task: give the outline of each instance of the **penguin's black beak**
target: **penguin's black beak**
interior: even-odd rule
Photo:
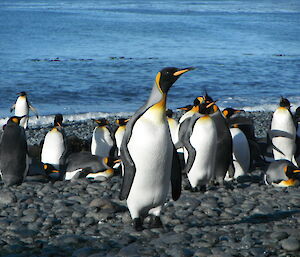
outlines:
[[[174,74],[173,72],[173,76],[180,76],[185,73],[191,70],[194,70],[196,68],[194,67],[188,67],[183,69],[177,70]]]

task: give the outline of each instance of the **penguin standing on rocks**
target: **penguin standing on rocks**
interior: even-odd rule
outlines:
[[[266,185],[272,185],[276,187],[286,187],[295,186],[299,185],[300,179],[300,170],[294,164],[287,160],[277,160],[271,163],[268,167],[266,172],[264,176],[264,180]]]
[[[27,154],[27,145],[25,132],[23,127],[19,126],[21,119],[25,117],[23,116],[20,117],[14,116],[8,120],[6,125],[5,125],[0,144],[0,170],[2,179],[7,186],[20,185],[23,181],[28,171],[29,162]]]
[[[274,113],[272,118],[271,127],[269,134],[270,138],[272,142],[273,151],[273,155],[275,160],[284,159],[294,162],[294,155],[296,151],[296,127],[294,121],[293,116],[290,110],[291,105],[288,99],[281,97],[280,101],[279,106]]]
[[[129,120],[129,119],[120,118],[116,120],[116,122],[118,126],[115,132],[115,135],[116,145],[118,149],[118,156],[120,156],[120,148],[123,137],[125,133],[126,125]]]
[[[91,152],[93,155],[104,156],[114,156],[115,148],[115,144],[110,128],[108,127],[109,123],[106,119],[102,118],[104,119],[98,119],[100,120],[93,119],[97,124],[93,132],[91,147]]]
[[[41,155],[41,162],[48,165],[48,169],[52,165],[55,171],[60,171],[59,177],[61,178],[64,176],[65,166],[65,161],[67,154],[67,143],[66,136],[64,130],[62,126],[63,116],[60,114],[56,114],[54,121],[54,126],[46,135],[43,143]]]
[[[235,172],[234,174],[234,178],[237,178],[244,175],[249,171],[250,165],[250,149],[247,137],[246,136],[243,131],[239,128],[239,124],[231,124],[230,131],[232,137],[233,149],[233,163]],[[227,108],[222,111],[224,116],[229,122],[230,124],[230,117],[235,114],[240,112],[243,110],[238,110],[231,108]]]
[[[217,132],[217,149],[216,153],[215,172],[215,182],[219,184],[223,185],[225,176],[228,170],[229,172],[229,177],[232,177],[234,172],[233,159],[232,154],[233,148],[232,143],[232,139],[231,135],[227,121],[215,103],[213,106],[213,114],[211,114],[211,117],[214,121],[216,126]],[[210,99],[206,99],[207,103],[212,101]]]
[[[22,91],[23,92],[17,93],[19,96],[17,99],[16,103],[12,106],[10,110],[12,112],[15,108],[15,116],[20,116],[18,117],[24,116],[20,122],[20,126],[21,126],[25,129],[27,128],[28,124],[29,114],[29,110],[30,110],[35,113],[37,118],[39,117],[37,112],[35,108],[31,105],[28,99],[26,92]]]
[[[214,122],[209,115],[209,110],[213,103],[209,104],[205,103],[199,104],[199,113],[194,114],[192,117],[186,119],[183,123],[183,127],[187,127],[186,128],[180,139],[184,146],[188,152],[188,157],[186,165],[184,170],[187,174],[191,187],[191,191],[196,191],[198,186],[200,186],[201,191],[205,190],[207,184],[210,182],[214,175],[215,161],[217,143],[217,130]]]
[[[124,174],[121,187],[120,198],[122,200],[127,199],[127,205],[132,218],[135,230],[139,231],[143,229],[143,218],[149,214],[151,215],[150,223],[150,227],[161,227],[162,225],[160,218],[161,209],[167,198],[170,183],[172,188],[172,197],[175,201],[180,197],[181,191],[181,171],[180,164],[175,147],[172,142],[171,136],[166,116],[166,106],[167,94],[170,88],[181,75],[191,70],[192,68],[179,69],[173,67],[169,67],[161,70],[156,76],[149,99],[133,116],[127,124],[126,131],[121,146],[121,159],[124,166]]]

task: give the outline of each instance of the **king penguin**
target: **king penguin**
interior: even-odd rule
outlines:
[[[110,128],[108,127],[109,123],[106,119],[102,118],[104,119],[93,119],[97,124],[93,132],[91,147],[91,153],[94,155],[103,156],[101,157],[108,156],[114,156],[115,149],[115,145]]]
[[[201,189],[201,190],[205,189],[207,184],[210,182],[214,175],[215,161],[217,143],[217,130],[214,122],[209,115],[210,110],[209,110],[214,103],[208,104],[204,102],[199,105],[199,113],[194,114],[192,117],[188,118],[183,122],[187,125],[184,136],[180,138],[188,152],[188,157],[186,165],[184,170],[187,174],[187,176],[191,186],[191,191],[196,191],[198,185]]]
[[[217,131],[217,149],[216,153],[215,172],[215,182],[219,184],[223,185],[224,179],[227,171],[230,171],[228,176],[232,177],[234,172],[233,159],[232,154],[233,148],[232,143],[232,139],[231,135],[227,121],[215,103],[213,106],[213,112],[211,116],[215,123]],[[206,100],[206,101],[210,102],[210,99]]]
[[[116,120],[116,123],[118,126],[115,132],[115,135],[116,145],[118,149],[118,156],[120,156],[120,149],[121,143],[125,132],[127,121],[128,123],[129,119],[121,118],[120,118]]]
[[[181,75],[191,70],[192,68],[179,69],[174,67],[168,67],[161,70],[156,76],[148,102],[136,112],[127,124],[126,131],[121,146],[121,157],[124,167],[124,174],[121,187],[120,196],[121,200],[127,199],[127,204],[133,223],[135,230],[139,231],[143,229],[143,218],[149,214],[151,214],[150,227],[161,227],[162,225],[160,218],[161,209],[167,198],[170,183],[172,188],[172,197],[175,201],[180,197],[181,191],[181,171],[180,164],[175,147],[172,142],[171,136],[166,116],[166,106],[167,94],[170,88]]]
[[[24,116],[19,117],[13,116],[8,120],[3,132],[0,144],[0,170],[2,179],[7,186],[20,185],[23,181],[28,172],[29,160],[27,154],[27,145],[25,132],[23,127],[19,126],[21,120]]]
[[[276,187],[286,187],[295,186],[299,185],[300,177],[300,170],[292,163],[290,161],[281,159],[282,160],[277,160],[271,163],[270,163],[264,176],[264,180],[266,185],[272,185]]]
[[[61,114],[57,114],[56,116],[55,114],[54,124],[53,128],[46,134],[43,145],[41,155],[41,161],[45,164],[51,164],[55,169],[60,171],[62,176],[65,169],[65,161],[67,153],[67,142],[64,130],[62,126],[63,117]]]
[[[89,152],[82,151],[84,152],[72,153],[67,157],[66,162],[66,167],[65,180],[68,180],[86,177],[88,176],[91,177],[101,176],[102,175],[107,177],[108,173],[111,177],[114,173],[113,167],[116,162],[120,160],[110,157],[102,157],[93,155]]]
[[[273,114],[269,135],[272,142],[273,151],[273,155],[275,160],[284,159],[294,162],[294,156],[296,149],[296,128],[292,114],[290,110],[291,105],[288,99],[281,97],[280,101],[279,106]]]
[[[20,126],[21,126],[25,129],[27,128],[28,124],[29,114],[29,110],[30,110],[35,113],[37,118],[39,117],[37,112],[35,108],[31,105],[28,99],[26,92],[22,91],[23,92],[17,93],[19,96],[17,99],[16,103],[12,106],[10,110],[12,112],[14,108],[15,110],[15,116],[24,116],[20,122]]]
[[[250,166],[250,149],[247,137],[246,136],[243,131],[239,128],[239,124],[231,124],[230,131],[232,137],[233,151],[233,162],[235,173],[234,172],[234,177],[235,179],[246,174],[249,170]],[[238,110],[231,108],[226,108],[222,112],[224,116],[229,122],[230,124],[230,120],[231,116],[242,111],[243,110]],[[226,178],[230,179],[228,177],[228,176]]]

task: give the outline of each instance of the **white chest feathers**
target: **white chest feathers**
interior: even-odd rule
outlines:
[[[171,135],[172,140],[174,145],[178,142],[178,132],[179,126],[178,122],[175,119],[171,118],[166,119],[168,120],[169,127]]]
[[[28,115],[29,111],[29,110],[26,98],[25,96],[19,96],[17,100],[15,106],[15,115],[18,116]]]
[[[294,124],[293,119],[289,111],[282,107],[280,107],[274,112],[271,125],[271,130],[272,144],[275,146],[273,150],[274,160],[282,159],[286,159],[292,161],[296,148],[295,142],[296,134],[296,128]]]
[[[217,132],[216,127],[213,120],[209,116],[205,116],[198,119],[195,124],[193,130],[192,134],[190,138],[190,142],[196,152],[195,160],[188,174],[188,178],[192,187],[195,187],[199,185],[204,185],[208,183],[212,178],[214,174],[215,161],[217,140]]]
[[[110,155],[111,148],[112,148],[114,143],[113,142],[110,132],[108,128],[104,126],[100,126],[102,127],[96,127],[93,132],[91,148],[91,153],[98,156],[105,157]]]
[[[244,175],[248,172],[250,165],[250,150],[248,141],[244,133],[238,128],[230,128],[231,136],[232,136],[233,148],[233,162],[235,170],[234,178]]]
[[[116,145],[118,149],[118,155],[120,155],[120,148],[125,131],[126,127],[127,126],[119,126],[115,133]]]
[[[169,190],[173,151],[172,141],[166,119],[159,115],[155,115],[155,111],[149,110],[143,116],[138,119],[133,127],[131,137],[128,145],[128,149],[136,168],[136,172],[132,186],[127,200],[127,204],[132,217],[132,218],[140,216],[142,213],[146,214],[151,209],[163,204],[165,201]]]
[[[42,150],[41,156],[41,160],[43,163],[47,163],[51,164],[57,169],[59,169],[60,159],[65,150],[65,146],[64,141],[63,134],[60,132],[55,128],[52,129],[52,130],[48,132],[45,138]]]

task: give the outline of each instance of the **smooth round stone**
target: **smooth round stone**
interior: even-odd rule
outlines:
[[[196,257],[206,257],[212,254],[211,250],[210,249],[205,247],[202,247],[198,249],[197,250],[194,254],[193,256]]]
[[[300,248],[300,243],[298,239],[297,241],[297,239],[293,237],[288,237],[290,238],[285,239],[281,241],[280,241],[282,248],[288,251],[298,251]]]
[[[0,205],[7,205],[17,202],[17,198],[14,193],[10,192],[1,192],[0,195]]]
[[[278,231],[274,232],[270,234],[270,238],[274,239],[279,241],[288,237],[289,236],[287,232],[281,231]]]

